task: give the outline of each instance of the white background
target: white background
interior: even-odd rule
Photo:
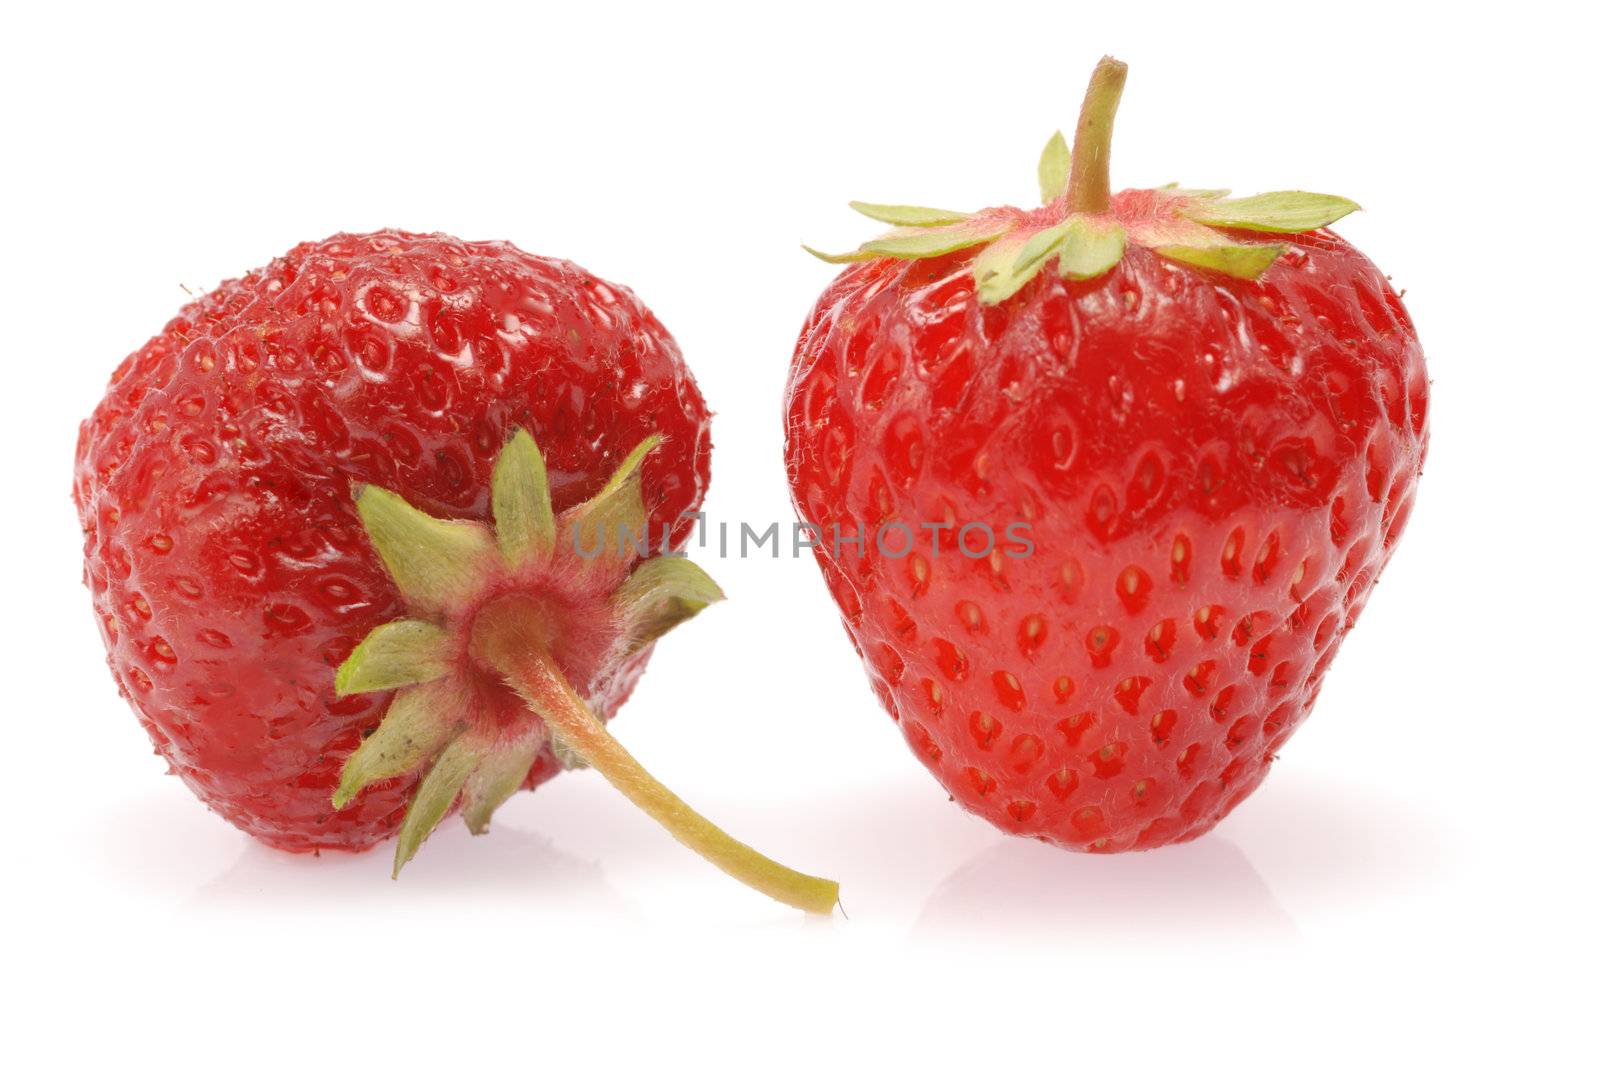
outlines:
[[[9,12],[4,37],[4,358],[6,753],[5,1047],[44,1062],[152,1054],[164,1065],[627,1065],[1056,1067],[1244,1064],[1389,1066],[1466,1056],[1537,1063],[1593,1051],[1596,564],[1596,397],[1593,29],[1553,6],[1211,5],[909,4],[684,5],[204,4],[161,12],[32,5]],[[274,854],[208,813],[163,767],[105,673],[79,565],[69,478],[74,436],[112,369],[187,298],[308,238],[388,226],[511,240],[633,286],[677,336],[716,414],[712,514],[763,522],[791,518],[781,460],[781,394],[796,330],[829,273],[797,245],[851,246],[872,228],[844,208],[850,197],[971,207],[1033,198],[1035,154],[1051,130],[1072,124],[1084,80],[1102,51],[1131,62],[1113,165],[1115,183],[1322,189],[1355,197],[1368,210],[1338,225],[1405,289],[1434,377],[1433,450],[1409,533],[1305,726],[1262,789],[1208,838],[1149,854],[1090,859],[1004,836],[949,804],[876,704],[810,561],[705,561],[733,597],[666,642],[616,728],[627,745],[707,813],[783,860],[839,877],[850,919],[810,923],[721,878],[586,773],[512,801],[483,840],[450,822],[395,884],[386,852],[316,859]]]

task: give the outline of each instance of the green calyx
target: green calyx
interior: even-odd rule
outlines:
[[[556,515],[543,456],[531,436],[519,430],[496,459],[491,484],[492,523],[433,518],[386,490],[363,486],[356,491],[356,509],[411,616],[376,627],[351,653],[335,674],[336,693],[395,691],[383,720],[346,760],[331,804],[343,809],[374,781],[421,774],[398,832],[394,860],[396,877],[429,835],[456,806],[472,834],[486,832],[493,812],[524,784],[542,753],[566,768],[590,767],[680,842],[737,880],[781,902],[808,912],[828,915],[838,903],[838,883],[785,867],[730,836],[655,779],[613,736],[569,679],[606,680],[646,647],[724,596],[702,569],[669,550],[665,531],[652,558],[642,486],[643,464],[660,439],[651,435],[632,450],[593,498]],[[485,688],[497,680],[508,688],[487,708]]]
[[[334,674],[337,695],[394,690],[394,695],[383,721],[346,760],[332,803],[342,809],[374,782],[424,771],[399,832],[395,857],[396,875],[457,801],[472,833],[485,832],[493,811],[520,787],[553,734],[536,713],[509,725],[477,708],[471,676],[484,670],[471,659],[486,600],[521,599],[532,604],[570,577],[583,577],[575,589],[591,601],[597,588],[609,622],[607,664],[615,666],[723,596],[720,587],[697,566],[680,556],[648,557],[647,511],[641,492],[641,465],[660,440],[652,435],[630,452],[597,495],[557,516],[553,510],[544,459],[532,436],[519,429],[495,461],[491,491],[493,523],[432,517],[387,490],[366,485],[356,489],[356,512],[412,616],[377,626],[358,644]],[[542,614],[543,629],[560,628],[559,616]]]
[[[1070,150],[1059,130],[1047,142],[1038,164],[1041,209],[991,208],[969,213],[904,205],[851,203],[858,212],[897,228],[843,255],[806,250],[830,264],[878,259],[919,260],[976,248],[971,265],[980,302],[993,305],[1008,299],[1051,264],[1064,279],[1095,280],[1116,267],[1129,243],[1144,247],[1169,261],[1245,280],[1258,279],[1287,247],[1283,243],[1231,238],[1224,230],[1266,235],[1304,233],[1327,226],[1360,207],[1345,197],[1289,190],[1230,199],[1226,190],[1189,190],[1170,187],[1110,193],[1109,158],[1112,125],[1126,75],[1127,66],[1107,56],[1095,67]]]

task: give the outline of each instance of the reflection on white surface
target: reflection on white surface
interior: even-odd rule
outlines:
[[[324,853],[320,856],[289,855],[248,839],[230,866],[194,891],[184,904],[185,909],[226,910],[267,905],[278,910],[355,903],[370,907],[382,904],[424,909],[427,904],[514,900],[540,916],[576,911],[626,916],[634,910],[607,882],[602,867],[556,850],[546,838],[512,828],[496,829],[490,837],[473,838],[464,831],[445,827],[429,840],[429,860],[415,859],[398,880],[390,880],[391,847],[388,843],[363,854]]]
[[[929,896],[912,931],[915,939],[983,935],[1062,936],[1109,940],[1293,940],[1300,935],[1294,918],[1279,900],[1280,893],[1298,907],[1333,912],[1351,910],[1366,901],[1406,895],[1419,879],[1438,876],[1439,835],[1415,827],[1405,808],[1366,793],[1290,775],[1274,778],[1214,831],[1190,843],[1144,852],[1099,856],[1068,852],[1029,839],[1005,838],[977,852],[950,873]]]
[[[1209,937],[1294,938],[1297,928],[1241,850],[1222,836],[1209,836],[1192,843],[1149,852],[1100,857],[1068,852],[1037,842],[1010,838],[985,850],[950,875],[930,896],[913,930],[913,937],[991,934],[1103,939]]]
[[[505,907],[509,902],[551,918],[575,911],[626,918],[636,909],[608,883],[601,866],[556,849],[547,837],[519,828],[510,821],[497,822],[489,835],[472,838],[458,821],[442,825],[398,880],[391,880],[392,841],[363,853],[293,854],[271,849],[225,824],[182,791],[145,795],[120,811],[108,840],[108,862],[125,884],[145,887],[180,911],[345,911],[387,906],[424,907],[446,901]]]
[[[1189,844],[1115,856],[1088,856],[1001,834],[945,800],[918,769],[873,785],[856,784],[805,810],[804,822],[773,820],[798,805],[754,813],[724,799],[715,805],[732,827],[796,864],[841,879],[847,916],[814,927],[712,873],[594,778],[579,777],[510,803],[488,836],[473,838],[455,822],[442,826],[397,882],[389,880],[390,845],[359,855],[296,856],[267,849],[208,813],[181,786],[170,783],[100,814],[105,875],[120,889],[137,890],[181,914],[356,915],[395,908],[458,917],[450,908],[469,905],[478,917],[647,923],[812,933],[837,926],[843,937],[907,931],[918,943],[1049,936],[1177,943],[1215,939],[1295,940],[1301,930],[1427,892],[1449,873],[1453,846],[1402,799],[1374,795],[1371,786],[1282,770],[1215,831]]]

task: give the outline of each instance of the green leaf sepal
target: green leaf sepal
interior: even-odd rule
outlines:
[[[617,590],[612,602],[618,617],[625,624],[627,649],[632,653],[657,640],[710,605],[725,598],[721,589],[703,569],[685,557],[661,556],[642,563]]]
[[[1297,191],[1280,191],[1233,199],[1196,197],[1196,191],[1174,191],[1194,201],[1180,209],[1181,214],[1202,225],[1271,233],[1304,233],[1324,227],[1359,209],[1355,202],[1338,196]]]

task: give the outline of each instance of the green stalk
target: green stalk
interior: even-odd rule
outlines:
[[[609,732],[602,720],[592,714],[538,640],[537,629],[509,615],[483,622],[474,631],[474,653],[497,670],[562,743],[683,844],[732,877],[782,903],[816,914],[830,914],[838,902],[838,883],[787,868],[728,835],[655,779]]]
[[[1081,108],[1072,148],[1070,173],[1067,188],[1067,208],[1070,213],[1100,214],[1109,210],[1111,197],[1109,165],[1113,123],[1127,77],[1127,65],[1108,56],[1100,60],[1093,72]]]

